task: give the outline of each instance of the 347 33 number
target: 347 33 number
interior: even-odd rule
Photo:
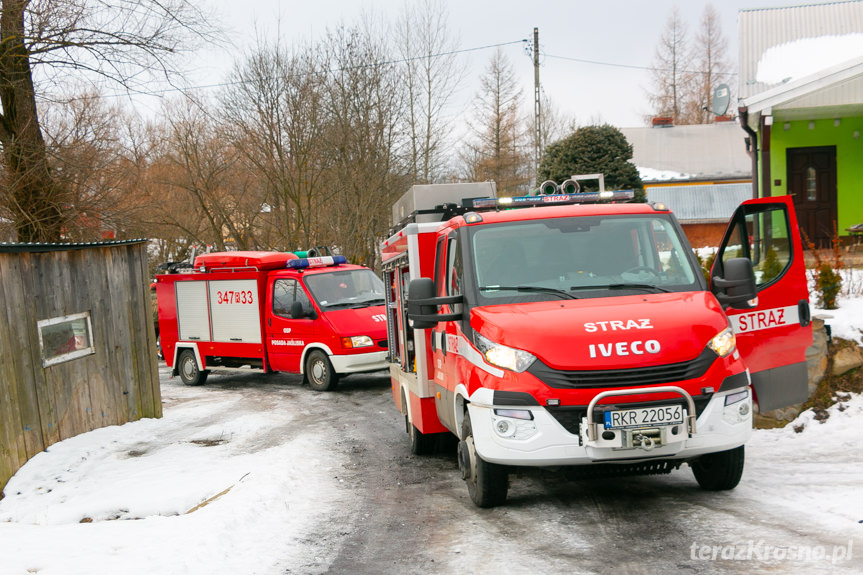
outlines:
[[[221,305],[226,304],[254,304],[254,299],[253,292],[248,290],[242,291],[217,291],[217,304]]]

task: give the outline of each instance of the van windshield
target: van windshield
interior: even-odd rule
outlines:
[[[323,311],[338,309],[360,308],[384,304],[384,286],[382,280],[369,269],[353,269],[314,274],[305,274],[304,281],[319,305]]]
[[[703,289],[700,269],[696,267],[688,244],[667,214],[650,215],[619,215],[580,217],[495,224],[474,228],[470,240],[479,303],[484,304],[581,298],[605,297],[641,293],[681,292]]]

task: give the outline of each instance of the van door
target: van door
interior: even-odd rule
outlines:
[[[724,276],[723,265],[729,258],[746,257],[752,262],[758,295],[750,309],[726,309],[736,336],[737,347],[750,371],[753,389],[762,412],[805,402],[808,397],[808,376],[805,353],[812,342],[809,301],[802,246],[791,196],[782,196],[749,200],[738,207],[727,228],[711,272],[711,278]]]
[[[312,304],[301,283],[295,278],[287,277],[269,276],[266,316],[267,351],[271,370],[292,373],[300,373],[300,363],[304,347],[313,339],[315,319],[308,316],[295,319],[290,316],[291,305],[298,300],[309,310],[313,310]]]

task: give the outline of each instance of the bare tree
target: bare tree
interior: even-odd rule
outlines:
[[[679,8],[675,5],[671,12],[661,35],[655,53],[652,73],[653,81],[653,90],[648,96],[655,115],[671,117],[676,124],[681,122],[685,107],[686,97],[690,90],[691,75],[689,71],[690,59],[687,41],[687,30],[685,24],[681,18]]]
[[[2,203],[14,223],[19,241],[58,241],[65,223],[63,190],[52,172],[37,108],[37,97],[52,99],[52,86],[58,86],[65,77],[86,77],[95,84],[104,81],[118,83],[129,90],[144,89],[155,73],[169,76],[177,57],[196,47],[196,40],[208,35],[207,18],[188,0],[3,0],[0,15],[0,140],[3,154],[5,177]],[[41,84],[34,83],[34,77],[44,80]]]
[[[563,113],[548,96],[543,92],[541,99],[542,118],[539,147],[543,151],[551,144],[574,132],[578,126],[575,118]],[[530,135],[531,149],[535,149],[535,142],[537,135],[535,128],[535,118],[532,111],[524,116],[524,132]],[[529,165],[529,180],[537,185],[541,183],[537,178],[537,167],[532,161]]]
[[[693,69],[693,91],[690,98],[686,116],[689,123],[711,123],[713,119],[711,104],[714,89],[724,81],[731,69],[727,54],[727,41],[722,32],[719,15],[713,5],[709,3],[705,7],[702,15],[700,27],[693,46],[692,61]]]
[[[446,143],[452,131],[452,124],[445,118],[446,109],[463,74],[463,70],[454,53],[458,45],[450,33],[447,23],[447,10],[442,0],[423,0],[405,4],[404,12],[396,24],[396,47],[405,67],[404,81],[408,98],[407,119],[410,142],[410,166],[414,183],[431,183],[442,177],[447,158]]]
[[[268,192],[269,223],[273,226],[268,233],[283,247],[293,249],[310,247],[323,241],[318,224],[321,202],[331,159],[324,148],[324,133],[328,121],[324,101],[327,71],[316,49],[309,47],[293,56],[277,45],[260,47],[235,70],[236,80],[222,98],[222,112],[231,128],[232,138],[252,168],[258,172]]]
[[[474,101],[474,111],[475,122],[469,123],[473,138],[462,151],[461,159],[464,166],[466,179],[477,181],[494,180],[497,184],[498,192],[503,195],[513,195],[528,191],[530,155],[526,147],[531,136],[526,135],[519,110],[521,95],[511,63],[499,47],[492,57],[481,80],[481,88]]]
[[[378,39],[388,35],[366,23],[364,28],[340,29],[330,34],[325,42],[330,70],[334,70],[327,82],[327,104],[329,123],[327,138],[329,153],[333,159],[334,175],[327,187],[330,215],[331,243],[337,244],[352,261],[376,267],[379,242],[389,227],[392,204],[406,188],[410,179],[398,153],[403,140],[398,128],[404,125],[405,103],[404,82],[397,66],[385,63],[391,59]]]

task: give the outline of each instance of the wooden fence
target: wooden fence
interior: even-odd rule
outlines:
[[[162,413],[147,267],[145,240],[88,244],[0,244],[0,489],[26,461],[58,441],[101,427],[124,423],[146,417],[161,417]],[[62,328],[71,333],[76,330],[67,349],[51,344]],[[79,332],[85,326],[90,334]]]

